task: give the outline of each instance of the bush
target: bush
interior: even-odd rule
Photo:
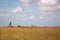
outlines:
[[[33,27],[37,27],[35,26],[30,26]]]
[[[13,26],[9,26],[9,25],[6,27],[15,27]]]
[[[17,27],[21,27],[23,26],[17,25]]]

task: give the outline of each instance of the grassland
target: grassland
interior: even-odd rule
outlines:
[[[42,27],[38,28],[34,27],[30,28],[26,27],[27,28],[14,27],[16,28],[12,27],[9,27],[5,28],[0,28],[0,40],[60,40],[60,27]]]

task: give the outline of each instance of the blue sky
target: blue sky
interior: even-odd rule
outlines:
[[[11,20],[12,24],[13,25],[36,25],[41,26],[39,25],[46,26],[60,26],[60,0],[0,0],[0,26],[7,26]]]

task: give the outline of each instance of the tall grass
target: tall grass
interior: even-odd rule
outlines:
[[[9,28],[0,28],[0,40],[60,40],[60,27],[48,27],[44,28],[46,27],[39,27],[41,28],[36,27],[38,28],[34,27],[30,28],[26,27],[28,28],[24,28],[14,27],[16,28],[12,27],[7,27]]]

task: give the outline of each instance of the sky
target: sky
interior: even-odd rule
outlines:
[[[7,26],[10,22],[11,20],[12,24],[13,25],[30,25],[43,26],[60,26],[60,0],[0,0],[0,26]]]

